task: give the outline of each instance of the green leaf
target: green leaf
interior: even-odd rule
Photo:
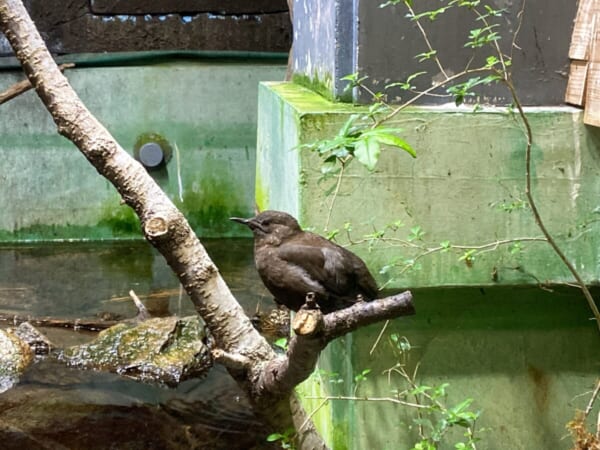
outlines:
[[[328,174],[332,173],[336,171],[337,167],[338,158],[334,155],[331,156],[327,158],[326,158],[321,166],[321,173],[324,174]]]
[[[426,72],[422,71],[420,72],[414,73],[407,78],[406,81],[402,82],[396,82],[385,85],[385,89],[389,89],[389,88],[398,86],[399,87],[404,90],[408,90],[415,89],[417,87],[411,84],[412,80],[413,80],[419,76],[428,73]]]
[[[444,383],[434,388],[436,389],[431,394],[433,398],[437,398],[446,396],[446,388],[449,387],[449,383]]]
[[[416,157],[416,152],[409,143],[395,135],[391,134],[383,133],[379,133],[375,135],[377,140],[380,144],[387,145],[402,149],[408,153],[414,158]]]
[[[287,350],[288,341],[286,337],[282,337],[284,338],[277,339],[274,343],[274,345],[284,350]]]
[[[416,443],[414,447],[410,450],[436,450],[436,446],[426,440],[422,440],[421,442]]]
[[[434,388],[424,385],[420,385],[418,386],[417,386],[411,391],[410,392],[411,395],[419,395],[429,391]]]
[[[326,239],[329,240],[334,240],[335,238],[339,233],[339,229],[335,229],[330,231],[329,231],[326,236]]]
[[[357,119],[359,118],[359,114],[354,114],[349,117],[349,118],[344,124],[343,126],[338,133],[339,138],[340,137],[348,137],[352,126]]]
[[[422,240],[425,233],[420,226],[416,226],[411,228],[410,232],[411,232],[408,238],[409,241],[420,240]]]
[[[274,442],[280,440],[284,438],[284,435],[283,435],[279,433],[275,433],[268,435],[266,439],[267,441],[268,442]]]
[[[360,139],[356,141],[354,149],[354,155],[360,163],[364,165],[368,170],[373,171],[378,161],[381,150],[378,140],[372,136],[363,137],[362,135]]]
[[[345,76],[340,78],[341,80],[350,82],[346,85],[346,86],[344,90],[345,91],[352,89],[361,85],[368,77],[369,76],[359,77],[359,72],[354,72],[356,73],[349,74]]]
[[[442,7],[436,10],[426,11],[422,13],[413,15],[409,14],[409,16],[412,20],[416,21],[426,17],[427,18],[432,21],[436,20],[437,17],[445,12],[445,11],[450,8],[447,5],[446,7]]]
[[[437,53],[437,51],[436,50],[432,50],[428,52],[425,52],[415,55],[415,58],[420,62],[433,58]]]

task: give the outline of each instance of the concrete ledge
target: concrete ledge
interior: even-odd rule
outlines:
[[[390,288],[412,287],[521,285],[571,282],[571,276],[547,244],[537,240],[542,236],[525,201],[525,139],[519,121],[500,107],[477,112],[447,106],[417,107],[402,112],[392,124],[405,130],[403,137],[414,146],[418,154],[416,160],[396,149],[384,149],[375,172],[371,173],[354,161],[345,173],[332,213],[328,229],[340,231],[336,240],[346,244],[350,240],[363,243],[352,248],[369,262],[380,283]],[[330,102],[309,90],[291,83],[262,83],[259,89],[257,168],[257,202],[260,208],[282,209],[298,216],[302,224],[322,232],[325,227],[335,179],[322,180],[320,159],[310,151],[296,149],[299,145],[334,136],[350,114],[364,110],[360,107]],[[533,191],[545,223],[590,285],[598,282],[599,243],[600,133],[583,125],[581,112],[573,107],[536,108],[526,109],[534,132],[533,161]],[[368,240],[375,230],[384,230],[388,242]],[[446,252],[432,250],[445,241],[458,247]],[[405,225],[394,232],[385,226],[399,220]],[[349,239],[344,229],[346,222],[351,222],[352,231]],[[422,239],[415,239],[414,227],[421,227]],[[472,261],[465,260],[465,252],[475,250]]]
[[[139,137],[148,133],[158,133],[172,146],[173,154],[163,171],[153,172],[155,178],[186,216],[198,234],[204,237],[248,236],[247,231],[227,220],[232,215],[251,216],[254,211],[254,183],[257,89],[259,80],[284,78],[285,65],[256,62],[171,62],[151,65],[68,70],[66,76],[85,104],[125,148],[132,152]],[[71,143],[58,135],[55,125],[34,92],[30,91],[2,106],[3,115],[0,124],[0,182],[3,188],[0,197],[0,242],[25,241],[119,239],[142,238],[137,219],[128,207],[120,205],[117,191],[100,176]],[[24,77],[20,71],[1,71],[0,76],[0,91]]]
[[[372,325],[332,342],[321,356],[318,371],[300,387],[306,409],[313,417],[330,448],[352,450],[375,449],[410,449],[419,440],[416,409],[384,401],[369,401],[365,399],[395,397],[394,390],[401,392],[408,388],[399,374],[389,370],[400,361],[411,375],[418,363],[417,379],[420,385],[436,387],[448,382],[444,403],[451,408],[469,397],[474,401],[468,410],[482,412],[477,424],[478,448],[493,450],[568,449],[571,440],[565,435],[565,424],[572,420],[576,408],[585,409],[590,396],[580,395],[589,391],[597,378],[597,330],[579,290],[563,287],[549,293],[536,287],[522,288],[507,287],[487,289],[470,288],[418,290],[414,292],[417,314],[390,322],[385,329],[383,324]],[[457,442],[464,441],[464,429],[454,426],[438,448],[449,449]],[[391,333],[407,338],[412,348],[408,354],[401,354],[390,339]],[[362,401],[335,400],[323,401],[326,396],[360,397]],[[356,384],[353,377],[370,368],[366,380]],[[423,417],[436,420],[424,412]],[[412,394],[407,400],[414,401]]]

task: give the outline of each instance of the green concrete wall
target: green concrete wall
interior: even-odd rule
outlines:
[[[525,139],[519,122],[500,107],[473,114],[469,109],[450,107],[421,107],[403,111],[393,124],[403,129],[405,138],[418,151],[416,160],[396,149],[383,149],[377,169],[371,173],[354,161],[342,179],[328,229],[340,231],[336,239],[343,244],[360,242],[351,248],[365,258],[380,283],[390,288],[475,285],[486,286],[570,282],[571,276],[542,237],[525,202]],[[323,233],[326,224],[336,179],[322,180],[320,157],[306,150],[298,150],[297,146],[335,135],[350,114],[362,110],[353,106],[330,103],[311,91],[290,83],[265,83],[260,86],[257,170],[257,202],[261,208],[284,209],[298,216],[302,224]],[[548,227],[587,281],[593,284],[598,282],[599,240],[598,212],[600,187],[600,132],[582,125],[582,112],[572,107],[526,109],[534,132],[533,161],[533,190],[541,213]],[[384,229],[386,242],[372,240],[367,236]],[[460,259],[471,249],[477,250],[471,265]],[[438,251],[444,240],[456,247],[446,252]],[[385,226],[401,220],[404,226],[395,231]],[[414,239],[414,227],[421,227],[422,239]],[[344,228],[348,221],[353,231],[348,238]]]
[[[569,450],[572,445],[565,426],[574,416],[576,408],[585,409],[592,388],[597,379],[598,345],[597,328],[589,319],[589,312],[577,289],[561,289],[551,293],[537,288],[486,288],[415,290],[417,315],[393,321],[383,330],[384,324],[373,325],[332,342],[321,356],[319,369],[326,371],[322,375],[316,374],[303,385],[300,391],[307,399],[303,402],[309,414],[318,409],[314,416],[317,426],[333,450],[385,450],[410,449],[418,440],[415,409],[383,401],[358,401],[336,400],[323,404],[323,396],[355,396],[361,398],[394,398],[393,389],[404,390],[408,387],[397,373],[387,371],[401,361],[412,374],[418,364],[417,383],[434,387],[447,382],[445,405],[451,408],[469,397],[474,400],[468,410],[481,413],[476,425],[477,448],[489,450]],[[393,332],[410,340],[412,348],[406,359],[396,352],[389,338]],[[454,443],[464,441],[462,428],[454,427],[440,446],[440,450],[454,449]],[[371,369],[366,381],[357,385],[351,380],[365,369]],[[405,399],[414,403],[414,396]],[[596,417],[597,410],[590,415]]]
[[[147,133],[160,133],[177,151],[163,172],[153,174],[159,183],[186,215],[197,233],[203,237],[248,235],[228,220],[231,215],[252,215],[254,211],[254,191],[257,91],[258,81],[284,78],[285,66],[278,62],[226,62],[172,61],[152,65],[117,67],[99,67],[70,70],[65,74],[86,105],[128,151],[132,151],[138,136]],[[0,107],[0,182],[3,188],[0,197],[0,241],[35,241],[40,240],[141,238],[137,219],[128,207],[119,205],[119,199],[113,187],[100,176],[71,143],[57,134],[54,124],[34,92],[29,92]],[[20,71],[0,71],[0,92],[23,77]]]
[[[413,347],[405,364],[410,373],[419,364],[418,383],[431,386],[449,383],[446,405],[453,406],[467,398],[474,399],[471,410],[481,412],[478,448],[495,450],[566,449],[572,447],[564,425],[573,418],[575,408],[585,408],[589,397],[579,396],[592,389],[597,378],[597,329],[580,290],[554,286],[573,279],[541,236],[525,200],[525,138],[518,120],[498,107],[474,114],[469,109],[450,107],[419,107],[404,111],[392,124],[405,130],[403,136],[418,151],[416,160],[399,150],[384,149],[374,173],[353,162],[344,175],[327,231],[340,230],[335,239],[364,258],[381,285],[394,290],[413,289],[417,315],[365,328],[332,342],[321,355],[318,371],[299,388],[306,408],[333,450],[408,449],[418,441],[414,410],[382,401],[322,400],[326,396],[390,397],[402,385],[398,376],[386,371],[402,360],[389,342],[391,332],[407,338]],[[335,179],[323,180],[318,156],[297,146],[334,136],[350,115],[362,111],[361,107],[332,103],[305,88],[289,83],[262,83],[259,90],[257,165],[257,203],[261,209],[282,209],[297,215],[302,224],[324,234]],[[572,107],[527,108],[534,134],[532,187],[545,223],[588,283],[598,284],[599,244],[600,132],[582,125],[582,112]],[[455,429],[439,449],[452,449],[465,430]],[[365,369],[372,370],[358,388],[352,380]],[[385,230],[386,241],[367,241],[376,230]],[[435,250],[444,240],[456,247],[446,252]],[[461,255],[475,248],[475,259],[468,264]],[[395,231],[385,226],[399,220],[405,225]],[[416,226],[424,232],[421,239],[414,239]],[[412,270],[402,263],[414,259]],[[351,222],[350,236],[345,231],[345,223]]]

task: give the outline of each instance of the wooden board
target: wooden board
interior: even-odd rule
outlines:
[[[600,62],[590,62],[588,69],[588,80],[586,86],[586,97],[585,102],[584,123],[588,125],[600,126]]]
[[[565,102],[573,105],[584,106],[585,102],[587,75],[589,63],[588,61],[574,60],[571,63],[567,87],[565,97]]]
[[[593,18],[600,5],[600,0],[580,0],[578,9],[574,25],[569,53],[569,58],[576,60],[588,60],[590,55],[590,45],[593,34]]]

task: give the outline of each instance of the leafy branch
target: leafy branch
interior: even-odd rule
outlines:
[[[411,374],[407,371],[408,356],[411,349],[410,343],[405,337],[394,333],[389,336],[389,341],[397,361],[392,367],[383,371],[382,375],[386,376],[388,384],[392,385],[392,379],[399,374],[401,383],[391,390],[392,396],[360,396],[356,394],[358,384],[370,373],[371,369],[366,369],[354,377],[355,386],[353,395],[306,396],[307,399],[320,400],[319,404],[310,414],[310,418],[331,401],[375,403],[385,403],[409,408],[415,411],[412,422],[418,430],[418,441],[413,445],[412,450],[436,450],[447,438],[449,431],[454,428],[464,429],[464,436],[466,440],[454,444],[454,448],[476,450],[476,444],[480,439],[475,435],[476,423],[481,413],[470,409],[474,399],[466,398],[455,404],[448,404],[448,383],[432,386],[418,382],[418,363]],[[338,383],[337,374],[330,374]]]
[[[532,178],[531,171],[532,162],[531,153],[533,141],[533,134],[531,125],[516,92],[515,88],[509,73],[507,73],[503,81],[509,90],[511,94],[514,104],[518,110],[518,114],[525,128],[526,144],[525,154],[526,174],[526,187],[525,192],[535,221],[537,225],[554,251],[571,273],[575,279],[585,298],[595,318],[596,324],[600,331],[600,313],[591,293],[582,277],[575,267],[567,257],[546,227],[533,196],[531,182]]]
[[[347,141],[329,142],[329,146],[324,148],[318,143],[308,146],[324,157],[324,164],[333,162],[332,155],[337,158],[336,152],[342,152],[341,161],[349,162],[344,158],[350,153],[370,170],[374,170],[380,155],[380,144],[402,148],[415,157],[415,151],[399,135],[402,129],[385,127],[386,123],[395,118],[403,110],[424,96],[435,95],[445,86],[447,95],[452,96],[456,105],[463,104],[467,98],[475,96],[474,88],[500,83],[506,87],[512,101],[512,111],[522,124],[526,141],[525,148],[525,194],[535,222],[544,237],[535,239],[546,241],[574,277],[586,300],[600,330],[600,312],[581,275],[569,260],[547,228],[541,216],[532,191],[532,155],[533,133],[528,118],[520,101],[511,74],[513,50],[518,47],[516,43],[518,34],[522,26],[525,4],[524,0],[518,13],[516,28],[512,35],[509,52],[505,55],[500,46],[501,36],[499,32],[500,24],[496,22],[507,11],[491,7],[480,0],[450,0],[444,6],[421,12],[414,11],[414,0],[390,0],[381,4],[382,8],[403,3],[407,10],[407,16],[416,26],[424,40],[426,50],[415,57],[421,61],[432,60],[444,79],[419,92],[412,81],[427,72],[420,71],[413,74],[403,81],[388,84],[386,88],[397,87],[414,95],[394,108],[386,103],[384,93],[371,91],[365,84],[367,77],[355,73],[346,77],[352,88],[365,89],[373,98],[374,103],[369,116],[371,123],[365,122],[343,138],[352,138],[349,146]],[[433,22],[453,7],[463,8],[473,13],[474,20],[480,25],[469,30],[463,47],[477,51],[490,48],[494,53],[487,56],[484,64],[476,68],[471,68],[476,54],[474,52],[461,72],[451,75],[445,68],[427,33],[423,20]],[[472,264],[477,253],[477,248],[465,249],[460,259],[468,265]],[[421,257],[439,251],[447,251],[450,247],[441,245],[423,250]],[[380,129],[384,130],[384,135],[392,134],[396,137],[388,140],[375,138],[373,133]],[[415,260],[405,262],[407,267],[414,267]],[[336,190],[336,196],[342,181],[339,177]],[[350,130],[353,124],[346,124],[343,129]],[[382,238],[372,235],[373,242]],[[329,208],[334,207],[335,197]],[[402,245],[413,245],[402,241]]]

